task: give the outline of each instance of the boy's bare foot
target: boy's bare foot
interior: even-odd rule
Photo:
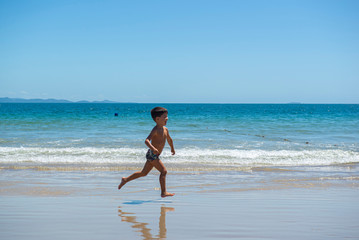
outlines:
[[[161,194],[161,196],[162,198],[167,197],[174,196],[175,194],[174,193],[170,193],[166,192],[167,193]]]
[[[122,187],[122,186],[126,184],[125,178],[123,177],[119,186],[118,187],[119,191]]]

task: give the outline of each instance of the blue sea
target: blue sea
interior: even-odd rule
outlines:
[[[359,163],[359,104],[200,104],[149,104],[121,103],[117,104],[63,103],[56,104],[36,103],[6,103],[0,105],[0,164],[4,166],[48,166],[59,165],[73,167],[79,166],[114,167],[124,168],[134,166],[142,166],[145,161],[146,148],[144,141],[155,124],[150,115],[150,111],[153,107],[162,106],[169,110],[167,126],[175,144],[176,156],[171,156],[168,144],[162,155],[162,160],[170,167],[177,169],[221,169],[249,167],[288,166],[324,166]]]
[[[5,239],[43,239],[64,238],[119,239],[157,239],[154,234],[159,230],[158,239],[172,238],[202,239],[252,238],[257,239],[353,239],[358,236],[359,156],[359,105],[279,104],[81,104],[11,103],[0,105],[0,210],[0,235]],[[168,144],[161,155],[161,159],[168,170],[166,181],[167,190],[176,194],[173,198],[160,199],[159,173],[155,169],[147,176],[128,183],[119,192],[117,188],[123,178],[143,168],[147,149],[144,141],[155,124],[150,115],[151,108],[161,105],[169,110],[167,125],[177,153],[172,157]]]

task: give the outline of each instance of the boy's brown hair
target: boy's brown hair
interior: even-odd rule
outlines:
[[[165,113],[168,113],[168,110],[162,107],[156,107],[151,110],[151,115],[154,121],[155,121],[156,117],[160,117],[161,116]]]

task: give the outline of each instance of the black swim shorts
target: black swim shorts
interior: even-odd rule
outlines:
[[[150,149],[147,151],[146,158],[148,161],[158,160],[159,158],[159,156],[153,153],[151,149]]]

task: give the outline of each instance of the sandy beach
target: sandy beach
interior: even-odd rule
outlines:
[[[176,193],[175,197],[162,199],[159,194],[158,174],[154,172],[146,177],[127,185],[119,192],[116,188],[121,176],[132,171],[112,171],[41,171],[33,169],[2,169],[1,173],[0,190],[0,239],[7,239],[359,239],[359,207],[357,203],[359,196],[358,179],[300,179],[282,182],[280,178],[272,179],[267,182],[253,179],[262,174],[269,174],[263,170],[255,175],[244,172],[236,172],[226,174],[225,178],[216,172],[171,172],[168,178],[168,190]]]

